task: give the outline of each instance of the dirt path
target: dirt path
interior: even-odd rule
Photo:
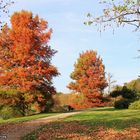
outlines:
[[[60,120],[72,115],[77,114],[82,112],[72,112],[68,113],[64,113],[54,116],[52,116],[44,118],[39,119],[26,122],[20,123],[9,125],[2,126],[2,129],[0,125],[0,140],[20,140],[20,138],[28,134],[28,133],[32,133],[31,132],[46,124],[49,122]]]

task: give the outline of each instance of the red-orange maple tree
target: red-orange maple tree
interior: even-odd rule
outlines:
[[[68,86],[68,88],[84,95],[84,101],[82,107],[86,108],[89,107],[99,106],[103,105],[103,99],[102,92],[107,85],[107,83],[105,77],[105,68],[100,57],[98,57],[96,52],[91,50],[92,51],[87,51],[81,54],[80,55],[79,59],[77,61],[74,66],[75,68],[73,72],[71,73],[71,77],[74,81],[75,82],[71,82]]]
[[[51,64],[51,60],[54,55],[57,52],[51,48],[48,44],[48,42],[50,39],[52,33],[52,29],[48,29],[48,22],[44,20],[39,18],[38,16],[33,16],[32,12],[24,11],[20,11],[22,12],[17,12],[12,15],[11,20],[11,28],[8,28],[7,24],[3,28],[0,34],[0,86],[9,88],[13,88],[21,91],[29,93],[34,95],[35,96],[31,96],[33,102],[37,101],[36,102],[41,105],[45,105],[49,98],[50,99],[52,94],[55,94],[55,89],[53,85],[52,84],[52,78],[58,75],[59,74],[56,67]]]

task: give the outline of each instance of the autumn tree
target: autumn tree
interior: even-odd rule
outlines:
[[[52,65],[51,60],[54,55],[56,51],[52,49],[48,44],[53,30],[48,28],[48,22],[38,17],[37,14],[35,17],[31,12],[25,11],[20,11],[22,12],[17,12],[12,15],[11,20],[11,29],[6,24],[3,28],[0,34],[0,86],[6,88],[12,88],[24,93],[23,100],[29,99],[30,102],[35,104],[39,110],[44,111],[46,103],[52,98],[52,95],[56,93],[54,86],[52,84],[52,78],[59,74],[55,66]]]
[[[89,25],[93,24],[97,26],[99,31],[105,30],[108,26],[110,29],[110,27],[114,29],[114,26],[121,27],[119,26],[130,25],[134,26],[136,31],[139,30],[140,24],[140,1],[138,0],[100,0],[100,4],[102,4],[104,8],[103,9],[103,14],[99,16],[92,16],[91,12],[90,14],[89,12],[87,16],[88,17],[88,21],[86,22],[85,23]]]
[[[102,62],[102,60],[97,54],[95,51],[89,50],[91,51],[87,51],[80,54],[80,56],[74,66],[74,71],[72,72],[70,77],[74,80],[74,81],[69,84],[68,87],[70,89],[80,94],[83,94],[84,96],[85,101],[83,102],[83,106],[86,107],[88,107],[101,106],[103,102],[103,98],[102,93],[107,84],[105,77],[105,68]]]
[[[67,94],[63,93],[59,94],[57,92],[57,94],[53,96],[54,102],[54,108],[58,109],[55,107],[61,107],[65,108],[65,106],[70,106],[75,109],[79,109],[83,108],[84,97],[83,94],[71,93],[68,94],[67,92]]]

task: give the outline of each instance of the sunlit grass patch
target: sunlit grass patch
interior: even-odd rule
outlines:
[[[122,129],[129,127],[133,125],[138,126],[140,126],[140,112],[139,112],[135,110],[116,110],[112,108],[96,108],[94,109],[89,109],[89,111],[74,115],[74,116],[67,117],[64,121],[70,122],[68,121],[79,121],[83,124],[94,126],[102,126],[117,129],[119,130]]]
[[[17,118],[13,118],[6,120],[4,120],[0,118],[0,124],[11,123],[15,123],[27,121],[34,120],[41,118],[47,117],[59,114],[57,113],[41,113],[43,114],[39,114],[30,116],[21,117]]]

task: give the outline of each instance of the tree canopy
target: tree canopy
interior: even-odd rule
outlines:
[[[92,51],[87,51],[80,54],[80,56],[74,66],[74,71],[72,72],[70,77],[74,80],[74,81],[69,84],[68,87],[68,88],[77,92],[81,94],[84,94],[85,98],[85,106],[90,107],[96,106],[100,106],[102,103],[102,93],[103,89],[107,86],[107,83],[105,77],[105,68],[102,62],[102,60],[98,55],[97,57],[97,52],[90,50]]]
[[[119,26],[130,25],[134,26],[136,31],[139,30],[140,24],[140,1],[138,0],[100,0],[100,4],[102,4],[104,8],[103,9],[103,14],[99,16],[92,16],[91,12],[90,14],[89,12],[87,16],[88,17],[88,21],[86,22],[85,23],[89,25],[93,24],[97,26],[99,31],[105,30],[108,26],[110,29],[110,27],[114,29],[114,26],[121,27]]]
[[[24,93],[30,94],[30,101],[36,102],[41,105],[45,105],[48,100],[50,99],[51,95],[56,93],[54,86],[52,84],[52,78],[59,74],[56,67],[52,65],[51,60],[54,55],[57,52],[51,48],[48,44],[53,30],[48,28],[48,22],[40,18],[36,15],[35,17],[31,12],[25,11],[20,12],[15,12],[11,17],[11,28],[5,25],[0,33],[0,86],[6,88],[12,88]]]

